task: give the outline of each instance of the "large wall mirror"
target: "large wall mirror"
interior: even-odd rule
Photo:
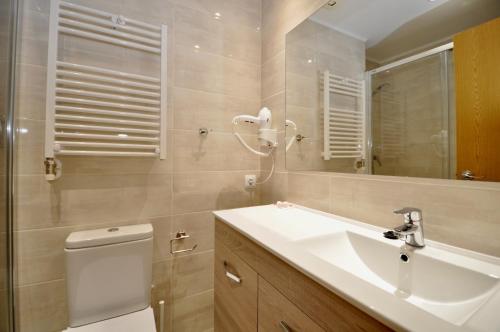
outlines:
[[[491,181],[500,181],[500,0],[338,0],[330,1],[291,31],[286,38],[286,165],[288,170],[304,170],[434,178]]]

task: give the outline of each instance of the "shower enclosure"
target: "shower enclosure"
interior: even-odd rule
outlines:
[[[15,41],[17,10],[17,0],[0,0],[0,151],[0,184],[1,188],[0,197],[0,332],[9,332],[14,331],[13,261],[12,213],[13,179],[13,170],[12,166],[13,156],[13,142],[14,138],[13,125],[13,116],[15,56]]]
[[[437,178],[453,178],[455,169],[454,160],[454,99],[452,55],[452,43],[436,49],[389,64],[366,73],[370,86],[366,97],[370,99],[368,114],[371,119],[367,121],[369,134],[367,171],[371,174]]]

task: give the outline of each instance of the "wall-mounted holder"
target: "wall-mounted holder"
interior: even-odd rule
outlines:
[[[58,159],[52,158],[46,158],[44,162],[46,179],[49,181],[53,181],[57,179],[61,176],[62,172],[61,168],[61,163]]]
[[[203,128],[199,128],[199,135],[204,137],[208,136],[209,132],[209,129],[205,127],[201,127]]]
[[[307,137],[300,134],[298,134],[295,136],[295,140],[300,143],[301,141],[307,138]]]
[[[173,243],[176,241],[180,241],[185,239],[190,238],[190,234],[189,236],[185,231],[180,230],[182,231],[178,231],[175,238],[170,240],[170,252],[171,254],[175,254],[187,252],[190,252],[196,249],[197,248],[197,244],[196,244],[191,248],[187,249],[177,250],[174,251],[173,247]]]

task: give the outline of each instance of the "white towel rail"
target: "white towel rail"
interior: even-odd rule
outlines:
[[[151,137],[131,135],[121,133],[116,135],[105,134],[83,133],[74,132],[70,133],[66,132],[61,132],[55,131],[55,137],[71,138],[76,139],[95,139],[102,140],[125,141],[134,141],[155,142],[159,142],[159,137]]]
[[[47,83],[45,156],[47,160],[52,159],[57,155],[92,156],[157,157],[163,160],[166,156],[167,101],[167,26],[157,26],[118,15],[59,0],[51,0]],[[60,60],[58,41],[61,34],[83,38],[98,42],[120,46],[158,55],[161,69],[158,77],[135,74]]]
[[[65,106],[56,106],[54,110],[69,113],[81,113],[88,114],[107,115],[117,117],[127,118],[131,118],[150,119],[158,121],[161,117],[158,115],[152,115],[140,113],[113,111],[99,109],[87,108],[83,107]]]
[[[323,91],[324,150],[322,154],[324,160],[328,160],[338,158],[365,158],[365,86],[364,81],[359,81],[333,74],[329,71],[326,71],[321,74],[320,85]],[[343,101],[352,106],[349,108],[342,108],[334,107],[335,101],[339,95],[352,99],[349,102]]]
[[[90,66],[83,65],[65,62],[58,61],[57,64],[58,67],[75,69],[76,70],[84,72],[86,71],[94,73],[121,77],[125,78],[129,80],[133,80],[144,81],[159,84],[161,80],[153,77],[127,73],[113,70],[112,70]],[[152,87],[157,88],[157,85]]]

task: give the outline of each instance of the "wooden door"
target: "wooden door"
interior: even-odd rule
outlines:
[[[500,17],[481,25],[462,32],[454,37],[454,57],[455,65],[457,128],[457,178],[462,179],[462,172],[469,169],[478,180],[487,181],[500,181]]]

